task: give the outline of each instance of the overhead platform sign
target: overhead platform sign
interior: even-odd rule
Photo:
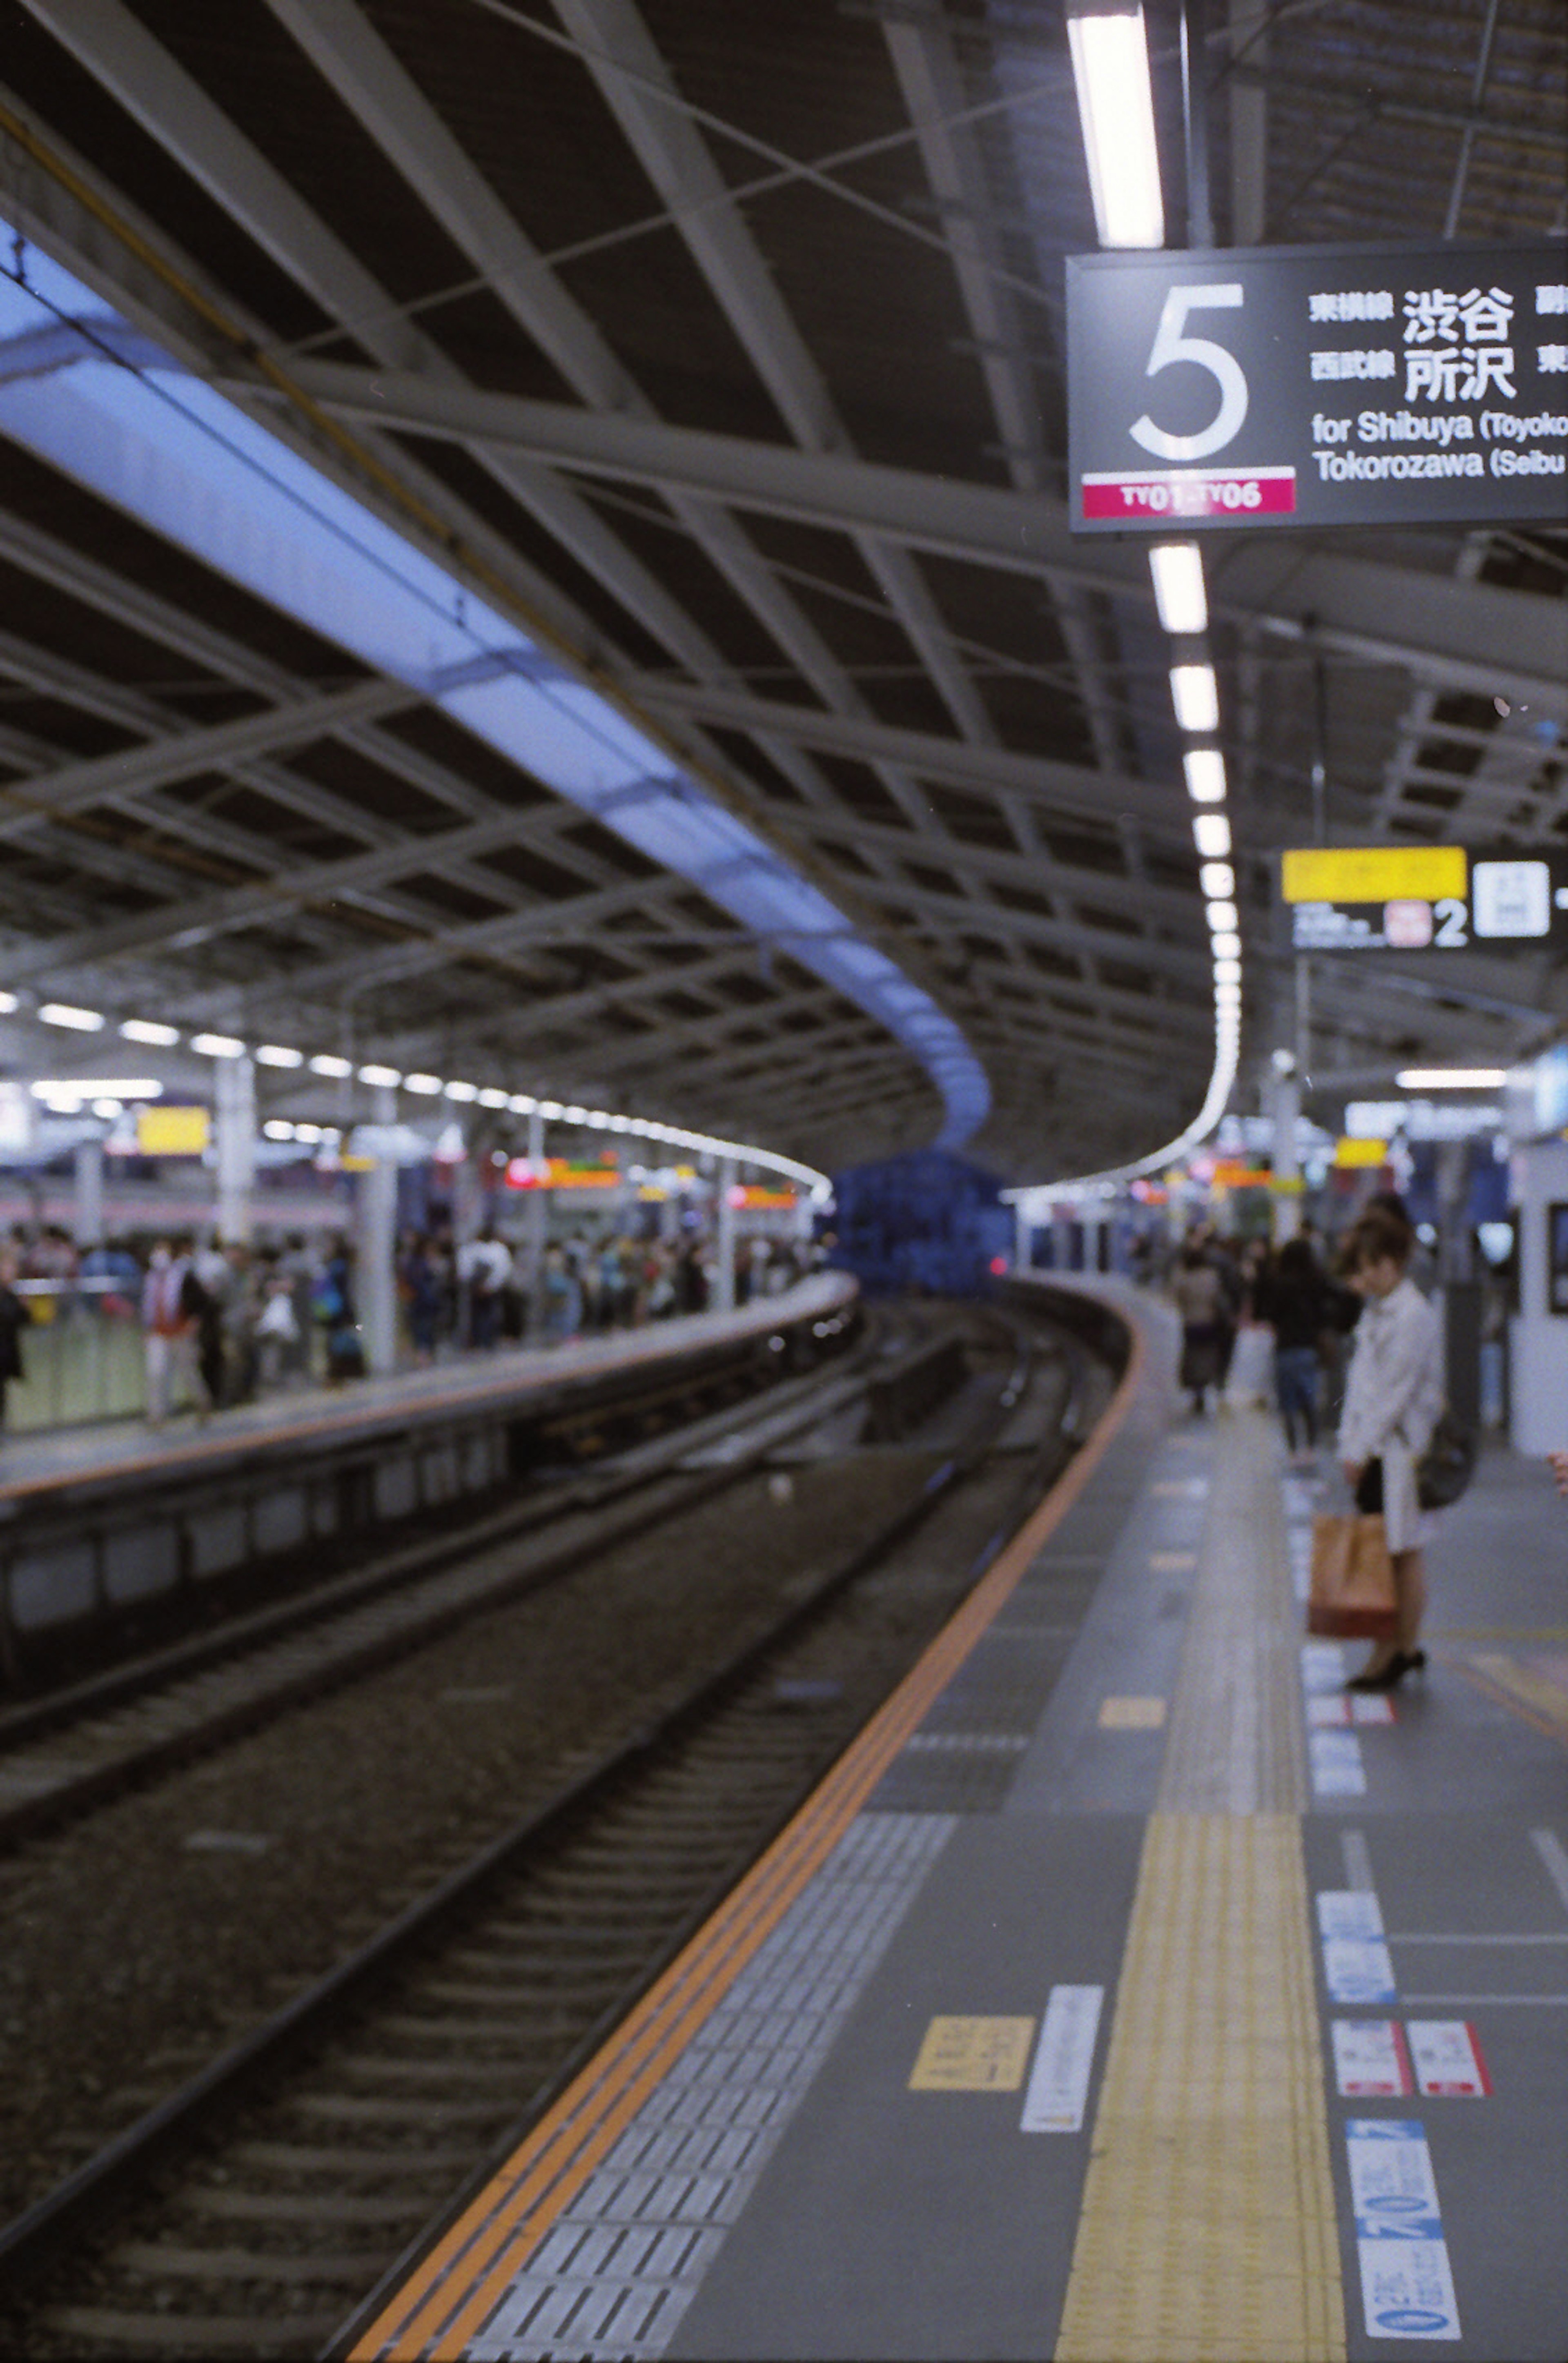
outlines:
[[[1290,948],[1299,952],[1555,949],[1568,947],[1568,853],[1528,854],[1510,849],[1479,850],[1458,845],[1290,849],[1281,855],[1281,896],[1289,916]]]
[[[1202,252],[1114,251],[1068,258],[1069,461],[1073,530],[1084,533],[1163,533],[1223,527],[1373,526],[1562,520],[1568,502],[1568,267],[1562,246],[1353,245]]]

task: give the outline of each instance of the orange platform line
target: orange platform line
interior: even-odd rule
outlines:
[[[775,1839],[480,2193],[426,2256],[351,2350],[353,2363],[454,2363],[624,2130],[849,1828],[901,1747],[975,1646],[1080,1494],[1124,1423],[1142,1381],[1148,1348],[1135,1321],[1129,1363],[1093,1436],[914,1666]]]

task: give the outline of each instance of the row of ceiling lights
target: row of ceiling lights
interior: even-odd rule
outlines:
[[[406,1072],[379,1062],[357,1063],[337,1053],[309,1053],[274,1042],[251,1045],[236,1037],[201,1030],[184,1042],[190,1052],[222,1061],[250,1056],[258,1065],[276,1070],[304,1071],[328,1082],[356,1079],[363,1085],[500,1112],[634,1137],[687,1151],[734,1159],[780,1173],[822,1199],[829,1190],[828,1178],[809,1166],[757,1146],[704,1135],[652,1120],[438,1076],[421,1071]],[[104,1032],[109,1022],[102,1012],[50,1001],[31,1012],[43,1024],[86,1035]],[[181,1029],[163,1022],[128,1017],[117,1025],[119,1038],[144,1048],[174,1048],[183,1041]],[[119,1104],[110,1110],[109,1093],[123,1102],[160,1096],[161,1085],[137,1078],[123,1084],[94,1078],[91,1090],[95,1114],[120,1113]],[[295,1125],[289,1137],[328,1140],[339,1137],[336,1130]],[[15,1014],[20,1006],[17,994],[0,991],[0,1015]],[[91,1096],[87,1086],[73,1087],[63,1078],[63,1093],[80,1104]],[[271,1137],[284,1137],[268,1126],[262,1128]]]
[[[1205,643],[1209,618],[1202,557],[1195,541],[1158,544],[1149,552],[1158,620],[1179,649],[1169,676],[1175,721],[1189,742],[1183,758],[1211,946],[1215,1022],[1214,1066],[1202,1109],[1179,1137],[1148,1157],[1085,1181],[1106,1187],[1170,1161],[1212,1131],[1228,1103],[1237,1070],[1241,1020],[1241,950],[1225,760],[1215,740],[1220,719],[1218,682]],[[1068,33],[1097,231],[1103,248],[1159,249],[1165,236],[1147,39],[1140,5],[1102,7],[1084,0],[1069,13]]]

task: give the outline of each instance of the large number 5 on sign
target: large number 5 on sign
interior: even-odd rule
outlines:
[[[1209,372],[1218,383],[1220,398],[1218,413],[1210,426],[1193,435],[1175,435],[1157,426],[1146,413],[1130,427],[1131,437],[1146,450],[1173,461],[1195,461],[1208,458],[1232,441],[1247,416],[1249,394],[1245,374],[1234,355],[1213,340],[1184,335],[1189,311],[1204,308],[1240,308],[1243,302],[1243,286],[1238,283],[1172,285],[1165,297],[1145,373],[1151,378],[1175,361],[1189,361]]]

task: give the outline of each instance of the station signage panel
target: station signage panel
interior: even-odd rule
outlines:
[[[615,1187],[621,1179],[618,1158],[612,1153],[593,1160],[552,1157],[535,1159],[521,1157],[509,1159],[505,1171],[505,1186],[516,1190],[574,1190]]]
[[[162,1104],[139,1109],[136,1116],[136,1153],[149,1158],[201,1157],[209,1146],[211,1126],[208,1110],[199,1105]]]
[[[1074,532],[1163,533],[1240,527],[1341,527],[1562,520],[1568,502],[1568,268],[1562,246],[1354,245],[1235,250],[1103,252],[1067,259],[1070,511]]]
[[[1297,952],[1561,949],[1568,946],[1568,852],[1524,853],[1511,849],[1476,849],[1459,845],[1288,849],[1281,857],[1281,895],[1288,914],[1290,948]]]

